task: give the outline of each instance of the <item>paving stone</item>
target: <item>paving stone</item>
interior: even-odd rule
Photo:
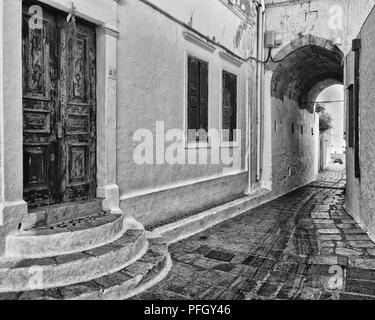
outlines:
[[[320,229],[317,231],[321,234],[332,235],[341,234],[340,230],[336,229]]]
[[[369,241],[348,241],[348,244],[353,247],[356,248],[375,248],[375,244],[373,242]]]
[[[276,297],[276,299],[283,300],[289,300],[294,299],[294,298],[298,293],[298,286],[293,286],[286,284],[288,285],[284,285],[279,291]]]
[[[232,271],[235,266],[234,264],[221,264],[216,266],[213,268],[221,271],[228,272]]]
[[[363,281],[349,279],[346,281],[345,292],[348,293],[355,293],[370,296],[375,296],[375,282]]]
[[[208,291],[211,286],[212,285],[198,280],[199,281],[196,280],[184,286],[183,290],[181,293],[184,295],[186,295],[194,299],[196,299],[200,296]]]
[[[197,296],[197,300],[219,300],[219,299],[227,290],[227,288],[220,287],[214,286],[210,286],[208,289]]]
[[[343,238],[339,235],[319,235],[319,240],[324,241],[338,241],[342,239]]]
[[[314,224],[330,224],[335,226],[334,220],[326,219],[315,219],[314,222]]]
[[[337,255],[346,256],[350,257],[353,256],[360,256],[364,253],[360,250],[358,250],[343,248],[337,248],[335,251]]]
[[[315,212],[311,214],[311,217],[314,219],[325,219],[330,220],[330,217],[329,213],[323,211],[321,212]]]
[[[319,300],[325,301],[330,300],[335,300],[335,298],[334,293],[330,292],[323,292],[319,298]]]
[[[345,301],[353,301],[357,300],[364,301],[375,300],[375,297],[366,296],[362,295],[349,294],[345,293],[340,293],[339,295],[339,299]]]
[[[335,224],[325,223],[316,223],[315,225],[317,229],[335,229],[336,227],[336,225]]]
[[[327,248],[334,248],[336,245],[337,244],[333,241],[321,241],[320,245],[322,246],[320,247]]]
[[[298,300],[318,300],[322,293],[322,290],[320,289],[315,288],[303,287],[298,294],[296,298]]]
[[[171,253],[171,256],[173,260],[183,263],[189,263],[202,256],[199,255],[194,253],[190,253],[183,251],[178,251],[180,252],[175,252]]]
[[[188,252],[193,252],[199,248],[200,246],[200,244],[193,243],[193,242],[182,241],[171,245],[169,248],[169,252],[172,253],[176,251],[180,251],[182,250]]]
[[[203,255],[209,254],[208,253],[213,249],[205,245],[203,246],[202,246],[197,249],[196,249],[195,253]]]
[[[17,300],[19,295],[21,294],[19,293],[0,293],[0,301],[8,301]]]
[[[198,256],[190,262],[191,264],[207,269],[214,269],[219,265],[221,265],[220,261],[208,259],[204,257]]]
[[[336,249],[332,248],[323,247],[320,251],[320,255],[325,255],[330,256],[335,254],[335,250]]]
[[[363,280],[374,281],[375,283],[375,270],[369,270],[354,268],[348,268],[346,274],[346,275],[348,279],[359,280]]]
[[[353,221],[353,223],[344,224],[340,223],[337,224],[337,227],[341,229],[350,229],[348,230],[355,228],[356,226],[356,225]]]
[[[244,265],[240,264],[241,265],[237,265],[229,272],[232,274],[249,277],[253,276],[257,271],[258,269],[254,267]]]
[[[276,260],[260,257],[250,255],[243,263],[243,264],[254,267],[266,269],[268,270],[273,268],[275,266],[276,262]]]
[[[277,294],[282,287],[284,285],[281,283],[270,283],[266,282],[259,290],[257,293],[259,296],[267,298],[274,298],[278,295]]]
[[[205,257],[211,259],[219,261],[230,262],[235,256],[235,254],[213,250],[209,252]]]
[[[239,277],[229,288],[230,291],[244,293],[249,293],[253,290],[258,286],[258,282],[257,281],[249,280],[245,278],[241,277]]]
[[[371,242],[370,238],[366,235],[347,235],[345,236],[348,241],[369,241]]]
[[[244,300],[246,299],[246,295],[244,293],[240,293],[231,291],[226,291],[220,296],[219,300],[223,300],[223,301],[227,300],[228,301],[232,300],[237,301]]]
[[[364,235],[368,236],[367,235],[362,229],[358,228],[353,228],[349,229],[343,229],[343,232],[346,234],[353,234]]]
[[[338,259],[338,265],[346,268],[347,267],[349,266],[349,261],[347,257],[345,257],[339,256]]]
[[[356,268],[362,269],[366,269],[375,270],[375,259],[354,259],[353,262],[352,266]]]

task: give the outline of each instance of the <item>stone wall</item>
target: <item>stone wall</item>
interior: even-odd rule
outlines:
[[[272,161],[273,173],[273,192],[277,195],[279,195],[315,180],[317,173],[318,164],[315,156],[318,151],[316,143],[320,133],[317,129],[318,117],[305,110],[301,110],[295,100],[285,98],[284,101],[276,98],[272,98],[272,107],[273,131],[272,135],[273,155]]]
[[[375,145],[374,141],[375,129],[374,125],[375,121],[375,112],[373,104],[375,97],[373,86],[375,79],[375,62],[374,58],[375,38],[375,11],[373,10],[364,25],[359,36],[361,40],[360,77],[360,96],[359,100],[360,116],[360,167],[361,175],[360,179],[355,179],[354,164],[354,148],[348,148],[347,155],[347,191],[346,208],[369,234],[375,240],[375,186],[374,182],[375,174],[375,166],[374,161]],[[346,57],[346,86],[353,84],[354,78],[354,53],[352,52]]]

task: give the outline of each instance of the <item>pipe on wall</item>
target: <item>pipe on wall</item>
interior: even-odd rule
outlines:
[[[253,181],[253,176],[252,172],[253,164],[253,156],[251,152],[251,143],[252,139],[251,130],[250,130],[252,121],[251,117],[252,113],[248,111],[248,124],[249,132],[248,137],[249,141],[248,148],[248,166],[249,170],[248,185],[248,193],[251,193],[255,182],[260,182],[261,178],[262,164],[262,116],[263,91],[264,49],[264,15],[265,7],[264,0],[254,0],[257,5],[257,58],[251,59],[257,62],[256,81],[257,90],[256,97],[256,105],[257,103],[256,112],[256,181]]]
[[[256,179],[258,183],[261,179],[262,165],[262,114],[263,92],[263,70],[264,66],[263,63],[258,62],[257,65],[257,164]],[[264,58],[264,0],[261,0],[258,7],[258,43],[257,47],[258,61],[262,61]]]

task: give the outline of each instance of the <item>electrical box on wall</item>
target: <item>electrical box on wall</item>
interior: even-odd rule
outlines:
[[[267,48],[273,48],[281,45],[282,41],[281,34],[280,34],[275,31],[266,31],[265,33],[265,37],[264,41],[266,49]]]

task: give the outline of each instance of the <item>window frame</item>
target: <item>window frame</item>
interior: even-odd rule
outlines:
[[[208,134],[211,127],[211,109],[212,79],[211,73],[212,71],[210,59],[203,55],[191,50],[186,50],[185,59],[185,66],[184,89],[185,94],[184,101],[184,125],[185,147],[187,149],[193,149],[208,148],[211,146],[210,137],[207,138],[207,142],[200,142],[189,140],[188,130],[190,130],[189,125],[189,58],[192,58],[198,60],[207,64],[208,74],[208,81],[207,85],[208,89],[207,100],[207,120]]]
[[[228,147],[232,148],[239,147],[239,110],[240,110],[239,106],[240,102],[239,103],[240,93],[240,69],[235,70],[227,66],[222,66],[220,73],[220,94],[219,119],[219,123],[220,137],[221,147]],[[223,130],[223,84],[224,86],[223,80],[224,72],[231,74],[236,76],[236,128],[234,128],[234,141],[224,141]]]

